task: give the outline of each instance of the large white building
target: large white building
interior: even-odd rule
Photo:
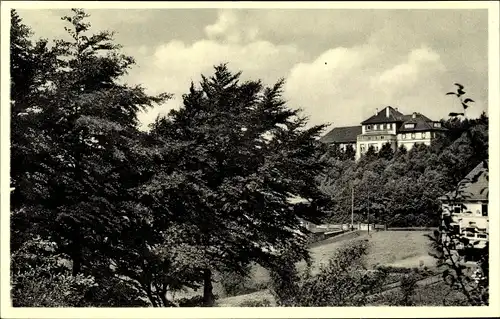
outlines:
[[[371,146],[378,152],[384,144],[389,143],[394,151],[403,144],[409,151],[415,144],[420,143],[430,145],[432,140],[444,129],[439,121],[434,121],[417,112],[407,115],[402,114],[397,108],[388,106],[379,111],[378,108],[374,115],[362,122],[360,126],[341,127],[335,128],[326,134],[321,140],[326,143],[331,144],[339,144],[342,149],[350,145],[356,150],[356,159],[359,159]]]

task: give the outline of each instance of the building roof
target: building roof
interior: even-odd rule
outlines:
[[[461,201],[487,201],[489,193],[488,186],[488,165],[487,161],[484,161],[479,164],[463,179],[459,183],[458,188],[458,192],[455,190],[449,192],[440,198],[441,200],[446,201],[452,201],[456,200]]]
[[[328,144],[333,143],[356,143],[358,134],[359,136],[362,132],[362,126],[350,126],[346,127],[338,127],[334,128],[322,137],[320,141]]]
[[[404,120],[397,132],[409,132],[432,131],[440,131],[445,129],[441,127],[433,127],[436,122],[423,115],[419,113],[415,113],[410,115],[404,115]],[[405,125],[412,123],[416,125],[412,128],[405,128]]]
[[[378,112],[377,114],[372,116],[360,124],[364,124],[362,125],[369,124],[389,123],[396,122],[400,122],[404,121],[404,115],[397,110],[390,106],[387,106],[387,107]],[[389,109],[389,113],[388,115],[386,109],[388,108]]]

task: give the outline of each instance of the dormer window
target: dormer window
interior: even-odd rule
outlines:
[[[437,128],[440,128],[441,127],[441,123],[439,122],[434,122],[434,125],[433,126]]]
[[[404,127],[407,128],[415,128],[415,124],[413,123],[406,123]]]

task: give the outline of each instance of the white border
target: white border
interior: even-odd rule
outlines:
[[[500,223],[499,214],[499,150],[498,146],[500,113],[499,108],[499,89],[500,85],[499,72],[499,3],[495,1],[473,1],[433,2],[416,1],[408,2],[309,2],[144,2],[65,1],[61,2],[49,1],[2,1],[1,6],[1,110],[1,171],[1,228],[2,232],[1,249],[1,318],[177,318],[277,318],[284,317],[289,318],[314,317],[318,318],[357,317],[371,318],[416,317],[483,317],[500,315],[500,304],[493,300],[500,300],[499,287],[499,246],[500,240],[498,230]],[[490,121],[490,210],[490,256],[491,260],[490,289],[491,306],[478,308],[466,307],[414,307],[408,308],[384,307],[334,308],[333,307],[317,308],[166,308],[159,309],[149,308],[104,308],[60,309],[42,308],[35,309],[23,308],[14,308],[10,306],[9,259],[9,202],[10,132],[9,128],[10,110],[8,93],[10,88],[9,67],[9,41],[10,8],[25,9],[73,8],[75,7],[90,9],[112,9],[199,8],[284,8],[316,9],[321,8],[374,9],[488,9],[489,15],[489,108],[488,112]]]

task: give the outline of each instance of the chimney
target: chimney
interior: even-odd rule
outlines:
[[[390,115],[390,111],[389,107],[390,106],[386,107],[386,116],[388,119]]]
[[[375,115],[377,115],[379,111],[378,112],[378,108],[376,108]]]
[[[412,117],[414,120],[416,117],[417,113],[415,112],[413,112]]]
[[[397,106],[395,109],[397,111],[399,111]]]

